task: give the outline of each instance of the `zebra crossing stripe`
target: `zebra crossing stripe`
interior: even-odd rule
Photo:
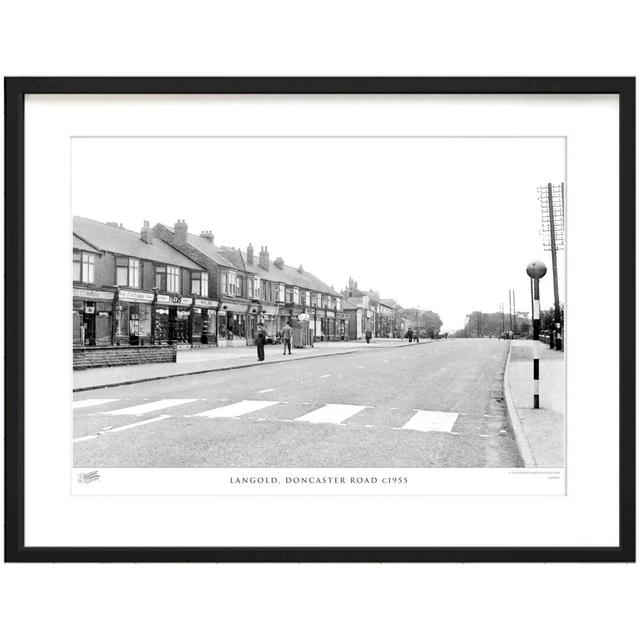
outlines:
[[[196,417],[206,417],[210,418],[223,417],[235,417],[240,416],[278,404],[280,404],[276,401],[265,401],[246,400],[227,405],[193,415]]]
[[[86,399],[72,402],[72,408],[76,409],[95,406],[112,402],[116,401],[116,399]]]
[[[344,420],[348,419],[368,407],[359,405],[333,404],[328,404],[322,407],[295,419],[297,421],[315,423],[325,423],[342,424]]]
[[[458,413],[441,412],[421,410],[416,410],[415,415],[401,428],[405,430],[432,431],[450,432],[454,425],[458,416]]]
[[[142,415],[148,413],[165,409],[169,407],[177,406],[195,402],[197,399],[166,399],[157,401],[110,411],[101,412],[106,415]]]

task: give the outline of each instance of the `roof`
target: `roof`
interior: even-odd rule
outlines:
[[[335,296],[340,297],[340,294],[313,274],[305,270],[300,271],[298,268],[284,264],[282,269],[275,266],[272,260],[269,261],[269,269],[265,269],[259,265],[259,254],[254,254],[253,264],[249,264],[247,261],[246,253],[239,251],[242,256],[246,270],[259,276],[266,279],[306,289],[317,291]]]
[[[187,233],[187,239],[189,244],[203,254],[208,257],[221,266],[232,269],[238,268],[229,260],[225,256],[227,250],[215,245],[212,241],[208,239],[195,234]],[[172,233],[174,233],[173,227],[158,222],[158,226],[162,227]]]
[[[342,309],[345,310],[354,310],[358,308],[358,306],[352,302],[347,299],[343,298],[342,303]]]
[[[81,238],[73,234],[73,249],[83,251],[95,253],[99,253],[99,250],[95,247],[86,242]]]
[[[393,308],[397,306],[397,302],[393,299],[380,299],[379,302],[385,306]]]
[[[160,239],[153,237],[150,245],[141,239],[139,233],[130,230],[78,216],[74,216],[73,223],[74,243],[76,237],[82,241],[86,242],[100,250],[186,268],[201,271],[201,267]]]
[[[187,233],[187,240],[190,245],[211,259],[219,265],[226,268],[244,271],[255,274],[265,279],[290,285],[313,290],[339,297],[339,293],[308,271],[300,272],[297,268],[286,265],[281,269],[275,266],[273,261],[269,260],[269,268],[265,269],[259,265],[259,252],[254,252],[253,264],[248,264],[246,252],[234,248],[216,245],[210,240],[199,235]],[[159,223],[160,225],[170,232],[174,232],[173,227]]]

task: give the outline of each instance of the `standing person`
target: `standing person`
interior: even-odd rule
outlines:
[[[369,344],[372,336],[372,333],[370,329],[368,329],[365,331],[365,335],[366,343]]]
[[[283,344],[283,355],[286,355],[288,349],[289,356],[291,353],[291,341],[293,329],[292,329],[290,321],[287,321],[285,326],[282,332]]]
[[[262,323],[258,323],[258,331],[256,337],[257,353],[258,357],[258,361],[264,361],[265,357],[264,348],[266,341],[267,334]]]
[[[409,343],[411,343],[413,339],[413,332],[410,326],[407,331],[406,337],[408,338]]]

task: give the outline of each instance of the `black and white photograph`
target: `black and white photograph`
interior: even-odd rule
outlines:
[[[29,313],[24,316],[26,541],[30,547],[190,548],[243,550],[274,547],[264,558],[302,559],[316,552],[340,560],[340,549],[419,549],[430,557],[471,557],[462,548],[532,549],[546,559],[545,547],[612,546],[619,540],[621,444],[628,435],[614,427],[628,409],[623,391],[622,310],[629,302],[614,285],[623,281],[614,244],[601,244],[603,213],[612,237],[625,233],[628,217],[615,215],[617,184],[630,164],[620,137],[619,99],[594,89],[622,91],[625,82],[563,81],[568,94],[533,91],[531,80],[419,81],[231,79],[193,82],[96,80],[59,82],[71,94],[24,96],[25,225],[24,272]],[[38,287],[44,272],[57,280],[56,288]],[[47,335],[46,367],[42,366],[40,335]],[[610,302],[603,315],[593,303]],[[402,93],[419,85],[425,93]]]
[[[104,138],[80,137],[72,139],[73,309],[74,467],[237,468],[564,468],[565,455],[564,279],[565,221],[565,140],[561,137],[299,137]]]

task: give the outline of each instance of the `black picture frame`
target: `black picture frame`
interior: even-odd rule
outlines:
[[[26,94],[573,94],[616,94],[619,99],[620,278],[619,427],[619,546],[608,547],[213,547],[160,548],[156,547],[26,547],[24,536],[25,501],[24,480],[25,459],[24,436],[24,313],[5,313],[5,561],[12,562],[635,562],[635,78],[625,77],[328,77],[230,77],[208,78],[170,77],[27,77],[5,79],[5,309],[24,309],[24,171],[25,137],[24,103]]]

